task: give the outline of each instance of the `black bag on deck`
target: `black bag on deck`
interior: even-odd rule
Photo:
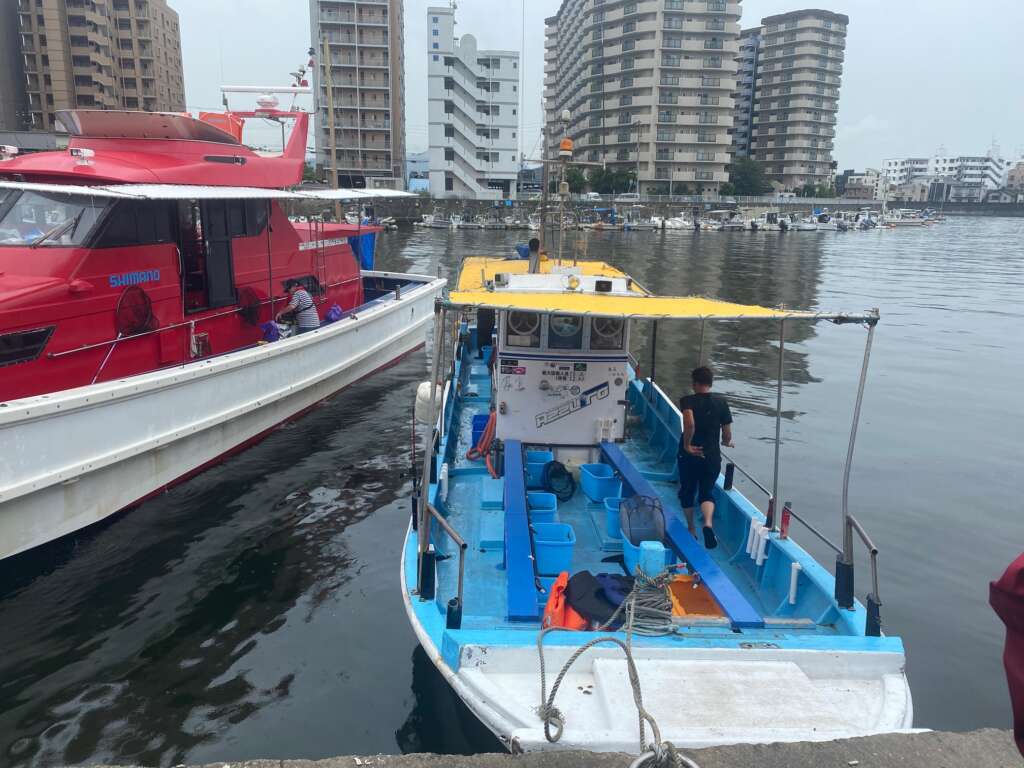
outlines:
[[[617,607],[605,598],[601,583],[588,571],[580,571],[570,577],[566,590],[566,600],[571,607],[586,619],[599,625],[607,622],[613,615]]]

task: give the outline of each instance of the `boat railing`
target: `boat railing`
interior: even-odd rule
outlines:
[[[451,629],[457,629],[461,627],[463,604],[465,561],[465,557],[468,546],[465,541],[436,508],[433,504],[428,503],[426,507],[429,513],[452,541],[459,548],[459,560],[456,596],[448,600],[446,628]]]
[[[871,591],[867,597],[867,611],[866,634],[877,637],[880,633],[880,622],[879,611],[880,607],[878,569],[877,559],[879,551],[860,522],[851,514],[847,514],[844,535],[844,542],[847,546],[847,551],[852,550],[852,535],[855,531],[868,550],[871,573]],[[722,456],[726,461],[723,488],[728,491],[733,489],[735,472],[739,472],[768,498],[768,526],[772,525],[776,501],[769,488],[723,452]],[[814,525],[794,511],[790,503],[786,502],[781,513],[783,520],[781,528],[782,537],[787,538],[787,525],[785,521],[787,517],[798,521],[812,534],[842,559],[845,549],[834,542]]]

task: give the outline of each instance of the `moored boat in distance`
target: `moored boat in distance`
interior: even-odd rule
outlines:
[[[182,114],[76,110],[57,113],[71,136],[68,152],[41,152],[0,163],[0,443],[19,447],[0,462],[0,558],[11,556],[92,524],[159,492],[253,442],[348,385],[398,360],[423,344],[441,279],[373,270],[377,226],[327,222],[318,217],[290,220],[284,206],[294,203],[378,200],[407,194],[388,190],[298,190],[305,160],[308,113],[277,109],[275,97],[265,96],[256,111],[228,113],[238,135]],[[291,136],[279,157],[255,152],[241,143],[241,123],[249,117],[294,122]],[[274,321],[290,303],[285,291],[294,284],[306,289],[317,321],[303,314],[298,336]],[[264,90],[297,95],[308,87]]]
[[[435,336],[433,378],[421,388],[426,424],[422,476],[401,561],[402,594],[409,620],[426,653],[468,708],[513,751],[560,749],[637,752],[656,721],[661,740],[681,748],[736,743],[835,739],[911,728],[912,707],[901,640],[881,635],[875,548],[846,506],[853,437],[845,468],[841,515],[843,545],[837,546],[787,505],[777,505],[777,484],[751,482],[768,496],[765,514],[733,485],[734,472],[747,473],[730,460],[714,487],[716,548],[707,549],[690,534],[680,508],[676,460],[683,418],[655,380],[637,376],[629,341],[640,323],[683,321],[710,323],[776,322],[781,330],[800,322],[867,328],[864,367],[854,409],[854,436],[877,313],[823,314],[650,294],[620,270],[600,262],[543,260],[534,274],[525,260],[465,258],[455,288],[437,304],[438,327],[453,330],[448,349],[442,334]],[[865,607],[853,597],[854,537],[862,538],[871,555],[872,589]],[[797,521],[837,551],[836,578],[793,540]],[[637,726],[640,697],[647,723]]]

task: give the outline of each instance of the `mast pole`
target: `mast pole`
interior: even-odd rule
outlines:
[[[783,317],[780,321],[779,332],[779,347],[777,393],[775,435],[773,480],[771,506],[773,512],[780,494],[779,493],[781,427],[784,372],[785,321]],[[770,521],[772,530],[778,530],[780,515],[771,515],[774,519]]]
[[[542,160],[542,187],[540,213],[540,231],[539,238],[541,251],[545,250],[545,244],[546,216],[549,194],[549,175],[547,159],[548,159],[548,127],[547,120],[545,119],[542,136],[543,137]],[[542,100],[542,112],[544,107]]]
[[[437,406],[437,382],[440,372],[440,361],[445,333],[445,310],[438,301],[434,309],[434,340],[430,384],[431,388],[430,395],[429,418],[424,434],[422,475],[420,484],[419,517],[417,530],[418,536],[417,589],[418,594],[423,584],[424,557],[429,547],[429,529],[431,517],[428,509],[433,447],[434,431],[438,413]]]
[[[853,606],[853,533],[849,518],[848,507],[849,484],[856,438],[866,383],[874,332],[877,321],[877,309],[875,309],[876,318],[868,321],[868,331],[856,397],[847,454],[844,469],[841,503],[843,546],[843,551],[837,561],[836,598],[840,607],[849,608]]]
[[[323,39],[323,62],[327,97],[329,136],[329,141],[331,157],[331,181],[330,186],[333,190],[338,188],[338,177],[335,116],[333,91],[332,66],[330,55],[330,44],[326,35]],[[341,221],[341,201],[335,201],[335,218]]]

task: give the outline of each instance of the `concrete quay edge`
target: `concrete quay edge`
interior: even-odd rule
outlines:
[[[964,733],[932,731],[908,734],[887,734],[834,741],[725,746],[684,751],[701,768],[903,768],[1022,768],[1024,762],[1009,730],[983,729]],[[204,768],[625,768],[636,756],[612,753],[591,753],[579,751],[549,751],[524,755],[484,754],[469,756],[423,754],[332,757],[318,760],[256,760],[207,764]]]

